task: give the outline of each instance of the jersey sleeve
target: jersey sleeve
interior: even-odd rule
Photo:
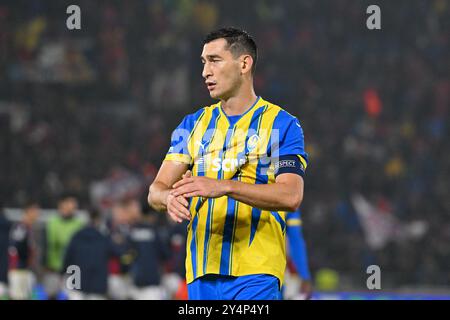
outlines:
[[[275,120],[273,128],[274,132],[271,137],[271,156],[276,176],[283,173],[295,173],[304,176],[308,163],[308,156],[305,149],[303,129],[298,119],[283,110],[279,114]]]
[[[290,249],[290,255],[293,262],[295,266],[297,272],[302,279],[307,281],[311,279],[311,276],[309,268],[308,258],[306,244],[303,236],[302,227],[298,225],[297,226],[293,225],[289,226],[289,224],[286,231]]]
[[[301,226],[302,224],[301,215],[299,210],[295,211],[286,213],[286,222],[287,226]]]
[[[187,115],[172,133],[171,138],[171,142],[170,147],[165,157],[164,161],[175,161],[185,163],[191,165],[193,160],[188,147],[189,138],[194,127],[195,121],[193,115]]]

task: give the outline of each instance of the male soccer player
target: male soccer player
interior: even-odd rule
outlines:
[[[302,128],[298,120],[278,106],[256,95],[253,86],[253,80],[257,59],[257,47],[251,36],[244,31],[233,28],[222,28],[206,36],[201,57],[203,64],[203,77],[211,97],[220,101],[186,116],[172,135],[171,146],[154,181],[150,187],[148,201],[157,210],[166,211],[173,220],[180,222],[184,219],[190,220],[188,228],[186,267],[186,277],[189,299],[250,299],[267,300],[280,298],[280,290],[286,265],[285,240],[286,223],[285,218],[286,211],[295,211],[303,199],[303,177],[307,162]]]

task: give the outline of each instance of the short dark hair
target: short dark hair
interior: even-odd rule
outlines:
[[[252,57],[253,61],[252,70],[252,75],[255,72],[258,55],[257,50],[257,46],[253,38],[246,31],[232,27],[226,27],[210,32],[204,39],[203,44],[206,44],[212,41],[223,38],[227,41],[228,46],[227,49],[233,54],[234,58],[243,54],[248,54]]]

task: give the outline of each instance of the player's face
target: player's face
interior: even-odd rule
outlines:
[[[239,59],[234,57],[231,52],[232,51],[227,50],[227,44],[226,40],[222,38],[210,42],[204,45],[201,57],[203,65],[203,70],[202,75],[205,80],[206,85],[211,97],[215,99],[227,99],[232,96],[239,88],[242,81]]]

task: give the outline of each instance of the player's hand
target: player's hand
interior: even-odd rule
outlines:
[[[226,194],[226,191],[224,187],[223,181],[206,177],[193,177],[189,169],[184,176],[183,174],[183,179],[174,184],[173,189],[169,192],[174,196],[182,196],[186,198],[195,197],[215,198],[220,197]]]
[[[192,177],[192,173],[191,170],[187,170],[182,176],[182,179]]]
[[[302,280],[301,282],[300,289],[300,295],[301,295],[303,299],[301,300],[310,300],[312,296],[313,291],[313,287],[311,281]]]
[[[183,219],[188,220],[190,220],[191,216],[189,210],[188,211],[189,204],[185,197],[181,196],[173,196],[175,195],[169,193],[167,197],[167,212],[172,220],[176,222],[181,223]]]

